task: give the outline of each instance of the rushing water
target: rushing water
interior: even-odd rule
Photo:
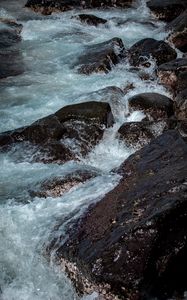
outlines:
[[[102,140],[86,158],[82,158],[79,163],[71,161],[63,165],[52,164],[32,163],[27,158],[24,162],[19,160],[19,152],[23,151],[21,147],[6,154],[0,154],[0,296],[0,300],[69,300],[78,299],[72,286],[65,276],[53,263],[46,260],[43,254],[44,246],[51,237],[51,233],[54,227],[79,207],[79,213],[93,201],[97,201],[117,184],[119,177],[109,171],[118,166],[134,151],[129,149],[116,138],[116,131],[123,122],[134,120],[140,121],[144,115],[140,112],[135,112],[126,119],[124,114],[127,107],[127,98],[139,92],[155,91],[167,95],[166,91],[154,80],[142,81],[135,72],[133,72],[127,62],[116,65],[108,75],[94,74],[90,76],[78,75],[71,65],[83,50],[85,45],[98,43],[114,37],[120,37],[127,48],[140,39],[147,37],[164,38],[163,23],[155,23],[155,27],[146,23],[150,18],[149,13],[142,1],[135,9],[98,11],[88,10],[87,12],[110,20],[107,25],[97,27],[89,27],[70,17],[77,12],[73,11],[44,17],[22,8],[24,1],[5,1],[0,1],[0,17],[17,18],[23,25],[21,49],[25,71],[22,75],[5,79],[0,81],[0,132],[12,129],[29,124],[38,119],[54,112],[65,105],[90,100],[87,94],[112,85],[123,87],[132,82],[136,88],[122,98],[113,107],[116,123],[113,128],[107,129]],[[67,174],[80,168],[85,169],[98,169],[97,177],[71,190],[61,197],[55,199],[49,198],[31,198],[28,191],[42,181],[54,176]],[[123,25],[117,26],[118,19],[129,20]],[[148,69],[151,74],[154,69],[154,64]],[[96,93],[95,100],[100,101],[101,97]],[[93,295],[83,299],[94,299],[96,295]],[[61,233],[64,229],[64,223],[60,228]],[[110,102],[110,98],[106,99]]]

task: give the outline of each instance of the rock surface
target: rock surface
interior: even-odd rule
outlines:
[[[172,116],[173,114],[173,101],[169,98],[163,95],[156,93],[142,93],[136,95],[132,97],[128,100],[129,104],[129,108],[131,111],[134,110],[140,110],[144,112],[149,120],[161,120]]]
[[[180,296],[187,288],[186,280],[187,256],[187,243],[186,239],[187,227],[187,199],[186,194],[187,188],[186,184],[187,168],[187,144],[176,131],[167,131],[148,145],[128,158],[118,170],[123,177],[117,187],[106,195],[101,201],[90,207],[83,217],[76,221],[74,226],[69,229],[68,238],[63,245],[56,246],[56,255],[62,266],[74,283],[80,293],[91,293],[96,290],[104,299],[150,299],[154,298],[166,299]]]
[[[82,22],[88,24],[86,25],[90,25],[97,26],[101,24],[105,24],[107,21],[106,19],[100,18],[94,15],[88,14],[90,15],[86,14],[79,14],[79,15],[72,17],[74,18],[81,21]]]
[[[121,58],[124,57],[124,46],[122,40],[118,38],[113,38],[111,40],[94,45],[88,46],[86,47],[85,52],[82,56],[79,57],[77,62],[74,66],[78,67],[78,72],[84,74],[88,75],[94,72],[108,73],[112,68],[114,64],[115,65],[120,62]]]
[[[135,66],[144,65],[144,66],[148,66],[151,64],[147,61],[151,58],[155,59],[157,65],[163,64],[176,58],[177,56],[176,52],[170,45],[163,41],[158,41],[154,39],[150,38],[146,38],[144,39],[139,41],[132,46],[129,50],[130,59],[130,63]]]
[[[187,84],[187,58],[179,58],[177,59],[176,59],[167,63],[160,65],[157,72],[161,83],[167,87],[173,90],[175,94],[176,94],[186,88]]]
[[[187,51],[187,8],[183,13],[171,22],[166,26],[166,30],[170,30],[172,32],[169,34],[168,41],[174,44],[176,48],[177,48],[182,51],[185,52]]]
[[[133,0],[115,0],[117,1],[109,0],[105,0],[101,1],[97,0],[84,0],[86,1],[78,0],[28,0],[25,6],[34,9],[32,10],[38,11],[44,14],[51,14],[52,12],[65,11],[78,8],[96,8],[103,7],[101,8],[116,7],[123,7],[123,8],[132,6]]]
[[[181,120],[185,120],[186,119],[187,121],[187,87],[186,89],[179,93],[176,97],[174,102],[175,114],[177,118],[177,119]]]
[[[123,140],[128,147],[133,147],[137,150],[141,148],[151,142],[152,139],[162,134],[164,130],[168,129],[168,124],[167,120],[162,120],[160,121],[150,121],[132,122],[128,122],[123,124],[118,130],[119,138]]]
[[[72,188],[98,175],[96,172],[89,170],[77,170],[76,172],[69,174],[65,176],[57,177],[55,177],[49,180],[47,180],[41,183],[39,187],[35,190],[30,191],[31,196],[36,197],[40,197],[45,198],[50,197],[54,198],[59,197],[66,193],[67,192]]]
[[[38,161],[41,160],[45,162],[63,162],[75,158],[76,154],[80,154],[85,155],[89,152],[91,148],[95,146],[102,137],[104,130],[104,128],[113,125],[113,117],[109,103],[107,103],[93,101],[91,102],[82,103],[66,106],[61,109],[54,114],[46,117],[35,122],[29,126],[0,134],[0,146],[2,151],[5,151],[11,147],[14,143],[22,143],[26,141],[39,147],[40,151],[40,156],[34,159]]]
[[[152,0],[148,1],[147,5],[157,18],[164,21],[168,21],[167,22],[172,20],[179,16],[184,10],[186,7],[187,9],[187,4],[185,0]]]

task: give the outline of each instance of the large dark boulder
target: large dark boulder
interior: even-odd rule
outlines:
[[[104,299],[159,299],[166,299],[180,296],[187,288],[186,278],[187,258],[187,243],[186,239],[187,229],[187,199],[186,195],[187,157],[187,144],[176,131],[167,131],[148,145],[128,158],[119,169],[122,178],[117,187],[106,195],[102,200],[95,205],[91,205],[87,212],[69,229],[67,240],[63,243],[56,243],[55,247],[57,259],[74,283],[79,293],[91,293],[96,290]],[[48,249],[53,251],[54,256],[54,249],[52,245]]]
[[[170,89],[176,94],[186,88],[187,84],[187,58],[179,58],[170,62],[160,65],[157,71],[157,73],[161,83]]]
[[[177,56],[176,52],[170,45],[163,41],[158,41],[154,39],[150,38],[146,38],[144,39],[139,41],[132,46],[129,50],[130,59],[130,63],[135,66],[143,65],[145,66],[150,65],[149,64],[148,60],[151,58],[155,59],[155,60],[158,66],[159,65],[172,60],[176,58]]]
[[[187,6],[186,0],[152,0],[148,1],[147,5],[153,13],[157,18],[164,21],[168,21],[168,22],[174,19],[182,13]]]
[[[99,25],[104,24],[108,21],[106,19],[100,18],[94,15],[88,14],[80,14],[73,17],[74,18],[81,21],[82,23],[86,23],[88,25],[98,26]]]
[[[166,26],[166,30],[168,30],[172,32],[169,34],[168,41],[174,44],[176,48],[177,48],[182,51],[185,52],[187,51],[187,8],[183,13],[171,22]]]
[[[124,55],[124,46],[122,40],[119,38],[114,38],[112,39],[95,45],[87,46],[85,49],[84,54],[79,57],[77,62],[74,66],[78,67],[78,72],[84,74],[88,75],[94,72],[98,72],[107,73],[112,69],[113,65],[115,65],[120,62],[121,59]]]
[[[169,98],[163,95],[156,93],[143,93],[135,95],[128,100],[129,104],[129,108],[131,111],[134,110],[140,110],[144,112],[149,120],[159,120],[167,118],[172,116],[173,114],[173,101]]]
[[[38,11],[44,14],[51,14],[52,12],[61,11],[65,11],[77,8],[96,8],[103,7],[101,8],[116,7],[122,7],[124,8],[132,6],[133,0],[115,0],[117,1],[109,0],[105,0],[101,1],[97,0],[84,0],[86,1],[78,0],[28,0],[25,6],[34,9],[32,10]]]
[[[95,146],[102,137],[104,131],[104,127],[110,127],[113,123],[113,117],[109,103],[107,103],[92,101],[93,102],[88,102],[71,105],[62,108],[54,114],[39,120],[28,126],[11,131],[0,134],[0,148],[5,151],[14,145],[14,144],[28,142],[40,148],[40,155],[34,158],[36,159],[34,160],[46,162],[63,162],[75,158],[75,156],[79,154],[86,155],[94,145]]]

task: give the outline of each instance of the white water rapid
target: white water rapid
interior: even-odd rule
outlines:
[[[107,129],[102,140],[89,155],[78,163],[71,161],[63,165],[53,164],[31,163],[28,159],[20,162],[19,155],[20,149],[0,154],[0,300],[68,300],[79,299],[70,282],[62,272],[51,262],[47,261],[43,254],[44,245],[49,241],[53,227],[78,208],[82,210],[94,201],[97,201],[117,184],[119,177],[109,171],[121,164],[134,150],[128,148],[116,138],[116,132],[120,125],[126,121],[140,121],[143,116],[141,112],[135,112],[125,120],[125,112],[127,99],[134,94],[153,91],[168,95],[166,91],[154,80],[148,80],[142,81],[127,63],[122,63],[114,67],[112,71],[107,74],[95,74],[88,76],[78,74],[71,66],[83,50],[85,45],[95,44],[116,37],[120,37],[127,48],[142,38],[151,37],[158,39],[164,39],[163,24],[158,22],[153,26],[147,23],[150,19],[149,11],[145,7],[144,3],[140,2],[135,9],[121,10],[113,9],[104,11],[94,10],[87,10],[86,13],[90,13],[110,20],[107,25],[95,27],[82,24],[77,20],[70,18],[78,12],[73,11],[45,16],[29,12],[29,10],[22,8],[24,4],[23,0],[0,1],[0,17],[14,18],[23,24],[21,50],[25,72],[21,75],[0,80],[0,132],[31,124],[35,120],[48,115],[69,104],[86,101],[86,94],[110,86],[124,87],[129,83],[133,83],[136,88],[121,98],[120,103],[114,104],[114,112],[116,123],[113,128]],[[79,168],[85,169],[94,168],[99,169],[99,176],[75,187],[60,198],[31,198],[28,191],[42,181],[57,175],[67,174]],[[117,25],[117,18],[129,21],[121,25]],[[90,300],[95,298],[95,294],[82,299]],[[154,64],[148,69],[151,74],[154,69]],[[64,230],[62,224],[60,231]]]

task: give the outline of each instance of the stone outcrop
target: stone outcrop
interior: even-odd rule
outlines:
[[[150,66],[149,59],[152,58],[155,60],[157,65],[159,65],[170,61],[176,58],[177,56],[176,52],[170,45],[163,41],[158,41],[154,39],[150,38],[146,38],[144,39],[139,41],[132,46],[129,50],[129,59],[131,64],[135,66],[143,65],[144,66]]]
[[[98,73],[107,73],[111,70],[113,66],[120,62],[120,61],[124,56],[125,55],[124,46],[122,40],[118,38],[113,38],[114,39],[94,45],[88,46],[85,49],[84,54],[79,57],[77,62],[74,66],[78,67],[78,72],[82,74],[90,75],[90,74],[95,72]]]
[[[68,237],[64,243],[55,243],[55,250],[51,245],[48,249],[56,252],[56,258],[73,282],[79,293],[86,293],[90,294],[94,291],[98,292],[102,299],[132,299],[165,299],[182,296],[187,287],[185,274],[187,266],[187,243],[186,239],[187,225],[187,200],[186,196],[187,156],[187,144],[176,131],[167,131],[148,145],[129,157],[118,170],[122,177],[117,187],[106,195],[100,202],[91,206],[88,210],[68,231]]]
[[[180,92],[176,97],[174,102],[175,114],[177,118],[177,119],[181,120],[185,120],[186,119],[187,121],[187,87],[186,89]]]

